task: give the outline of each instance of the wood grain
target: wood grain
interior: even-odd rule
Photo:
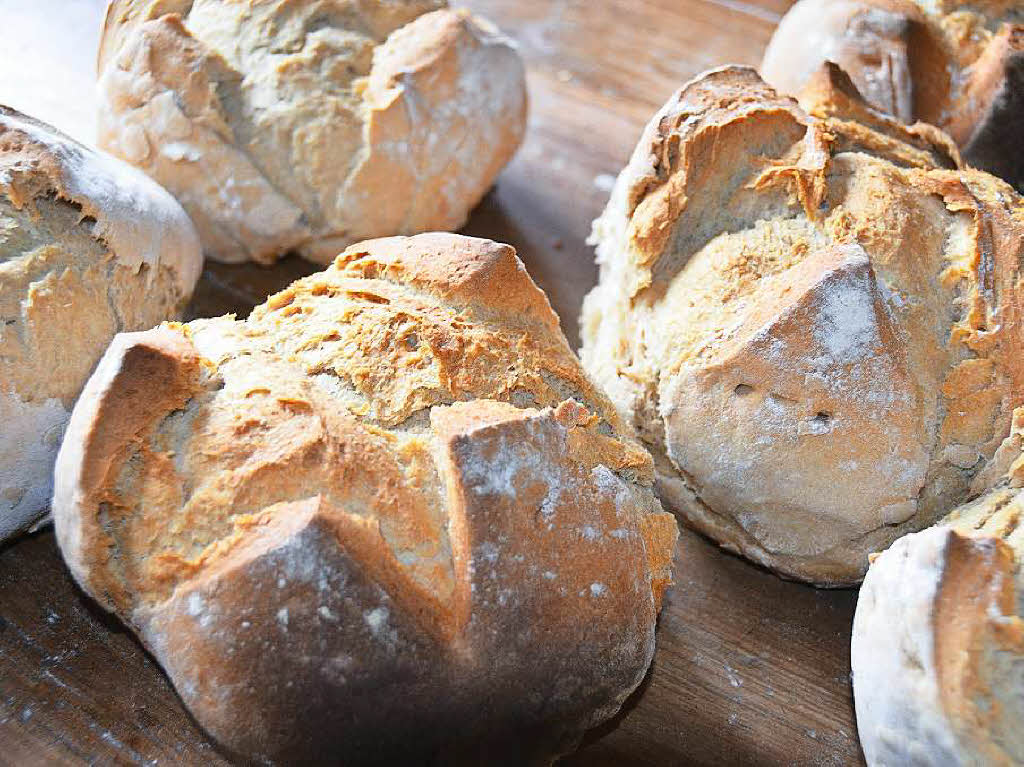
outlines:
[[[592,220],[604,205],[611,180],[627,159],[644,123],[678,86],[703,69],[727,63],[757,64],[775,22],[790,4],[787,0],[474,0],[465,4],[489,16],[519,42],[528,65],[532,112],[527,143],[465,227],[467,233],[513,243],[537,282],[547,291],[573,344],[578,344],[577,318],[582,298],[596,280],[592,251],[585,243]],[[676,555],[676,581],[660,620],[657,653],[652,671],[617,720],[589,735],[584,747],[565,762],[572,765],[862,765],[853,716],[848,651],[855,592],[821,591],[783,581],[721,551],[698,536],[684,530]],[[0,550],[0,764],[218,764],[224,762],[185,712],[158,667],[116,621],[103,614],[73,586],[58,556],[52,533],[43,532]],[[272,268],[207,265],[191,316],[241,313],[314,267],[290,257]]]
[[[0,763],[14,765],[112,763],[216,764],[220,759],[181,705],[157,665],[121,625],[78,590],[63,567],[51,530],[19,541],[0,553]]]

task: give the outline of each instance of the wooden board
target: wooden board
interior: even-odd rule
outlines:
[[[577,317],[582,297],[596,279],[592,250],[584,244],[591,222],[603,206],[613,177],[626,160],[644,123],[678,86],[703,69],[727,63],[757,64],[774,24],[790,3],[784,0],[475,0],[465,4],[488,15],[519,42],[528,62],[532,112],[528,142],[468,223],[465,232],[512,243],[552,301],[573,344],[578,344]],[[676,555],[676,581],[660,620],[657,653],[652,671],[617,720],[589,735],[583,749],[566,761],[572,765],[861,765],[853,713],[848,658],[849,633],[856,596],[852,591],[820,591],[784,581],[722,552],[697,535],[684,531]],[[115,620],[100,611],[73,586],[59,559],[51,532],[43,532],[0,550],[0,763],[146,763],[217,764],[223,761],[186,713],[157,666]],[[199,317],[246,310],[313,267],[289,258],[273,268],[208,266],[191,311]]]

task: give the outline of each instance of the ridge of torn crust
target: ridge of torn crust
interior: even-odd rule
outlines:
[[[699,154],[723,136],[734,135],[759,116],[792,123],[791,143],[806,147],[796,163],[765,165],[746,188],[733,190],[727,184],[721,191],[720,204],[726,204],[725,193],[757,193],[773,186],[787,188],[805,214],[814,220],[824,191],[824,174],[829,161],[827,138],[793,98],[781,95],[760,80],[752,67],[724,66],[694,78],[674,94],[650,120],[629,161],[615,182],[610,202],[595,224],[591,242],[600,239],[604,230],[616,236],[625,255],[628,294],[634,301],[650,288],[669,279],[669,272],[680,269],[687,259],[723,231],[738,231],[747,213],[735,210],[736,225],[706,232],[698,223],[705,206],[692,188],[708,163]],[[615,256],[602,256],[604,242],[598,244],[598,259],[602,266],[612,264]]]
[[[805,86],[808,74],[830,59],[844,68],[873,107],[907,124],[922,120],[949,134],[968,163],[1006,178],[1020,190],[1024,167],[1009,148],[1018,145],[1023,135],[1018,128],[1023,102],[1014,92],[1024,71],[1024,19],[1013,3],[944,3],[931,0],[855,0],[851,1],[801,0],[785,15],[767,47],[761,66],[766,78],[782,89],[796,93]]]
[[[193,225],[177,201],[162,187],[135,168],[102,152],[91,150],[44,124],[7,107],[0,106],[0,128],[20,133],[43,151],[53,154],[54,160],[42,162],[31,171],[45,173],[59,195],[78,205],[84,213],[97,221],[96,235],[108,243],[115,259],[138,272],[145,263],[149,268],[148,279],[152,279],[161,265],[173,270],[181,296],[191,294],[202,269],[201,246]],[[100,173],[89,166],[99,165]]]
[[[53,509],[58,541],[70,570],[80,584],[109,608],[126,603],[129,598],[118,578],[106,569],[118,555],[108,547],[108,535],[98,517],[106,497],[101,487],[114,481],[109,474],[118,455],[131,444],[157,419],[182,406],[198,385],[200,361],[191,343],[178,332],[164,326],[152,330],[117,334],[86,385],[73,411],[56,461]]]

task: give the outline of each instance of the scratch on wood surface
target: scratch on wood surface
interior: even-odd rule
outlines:
[[[59,687],[75,694],[76,695],[81,696],[81,692],[73,686],[62,680],[47,669],[41,672],[41,676],[46,678]]]

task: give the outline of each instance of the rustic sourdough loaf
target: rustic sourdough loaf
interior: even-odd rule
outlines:
[[[962,149],[966,162],[998,175],[1024,191],[1024,160],[1020,148],[1024,141],[1024,6],[1017,0],[799,0],[781,21],[766,51],[762,65],[763,77],[781,91],[796,94],[824,61],[834,61],[846,71],[869,103],[906,123],[922,120],[948,131]]]
[[[130,166],[82,146],[48,126],[5,107],[0,107],[0,541],[28,526],[45,514],[51,496],[53,463],[70,410],[95,365],[116,332],[147,327],[176,315],[191,294],[202,264],[198,236],[181,208],[168,193]]]
[[[350,247],[331,266],[271,297],[244,322],[226,316],[117,337],[76,408],[58,460],[54,509],[58,540],[71,571],[85,590],[131,626],[163,666],[194,717],[222,744],[249,758],[297,762],[541,762],[574,746],[583,730],[611,716],[640,682],[653,656],[655,619],[668,579],[677,526],[655,499],[651,458],[581,370],[546,299],[508,246],[448,234],[370,241]]]
[[[1011,412],[1024,398],[1020,285],[1024,226],[1022,199],[1003,181],[979,171],[956,170],[957,150],[943,133],[926,124],[906,127],[866,106],[840,69],[824,68],[803,96],[809,112],[763,83],[752,69],[727,66],[686,84],[651,121],[594,229],[601,280],[583,304],[583,363],[654,453],[661,497],[690,524],[725,546],[785,575],[826,585],[854,584],[864,575],[868,553],[882,549],[903,533],[925,527],[986,488],[975,485],[1010,429]]]
[[[1006,471],[989,492],[953,512],[936,528],[903,537],[873,562],[862,587],[855,616],[851,655],[859,736],[869,765],[933,764],[941,765],[1017,765],[1024,763],[1024,577],[1024,526],[1020,525],[1024,514],[1024,408],[1016,411],[1014,427],[992,465]]]
[[[345,245],[370,237],[459,227],[521,143],[525,128],[526,102],[524,67],[513,45],[490,24],[463,11],[447,11],[445,0],[312,0],[231,2],[227,0],[116,0],[110,5],[99,53],[99,145],[143,169],[174,193],[196,223],[207,254],[218,260],[271,262],[292,248],[313,261],[328,263]]]

